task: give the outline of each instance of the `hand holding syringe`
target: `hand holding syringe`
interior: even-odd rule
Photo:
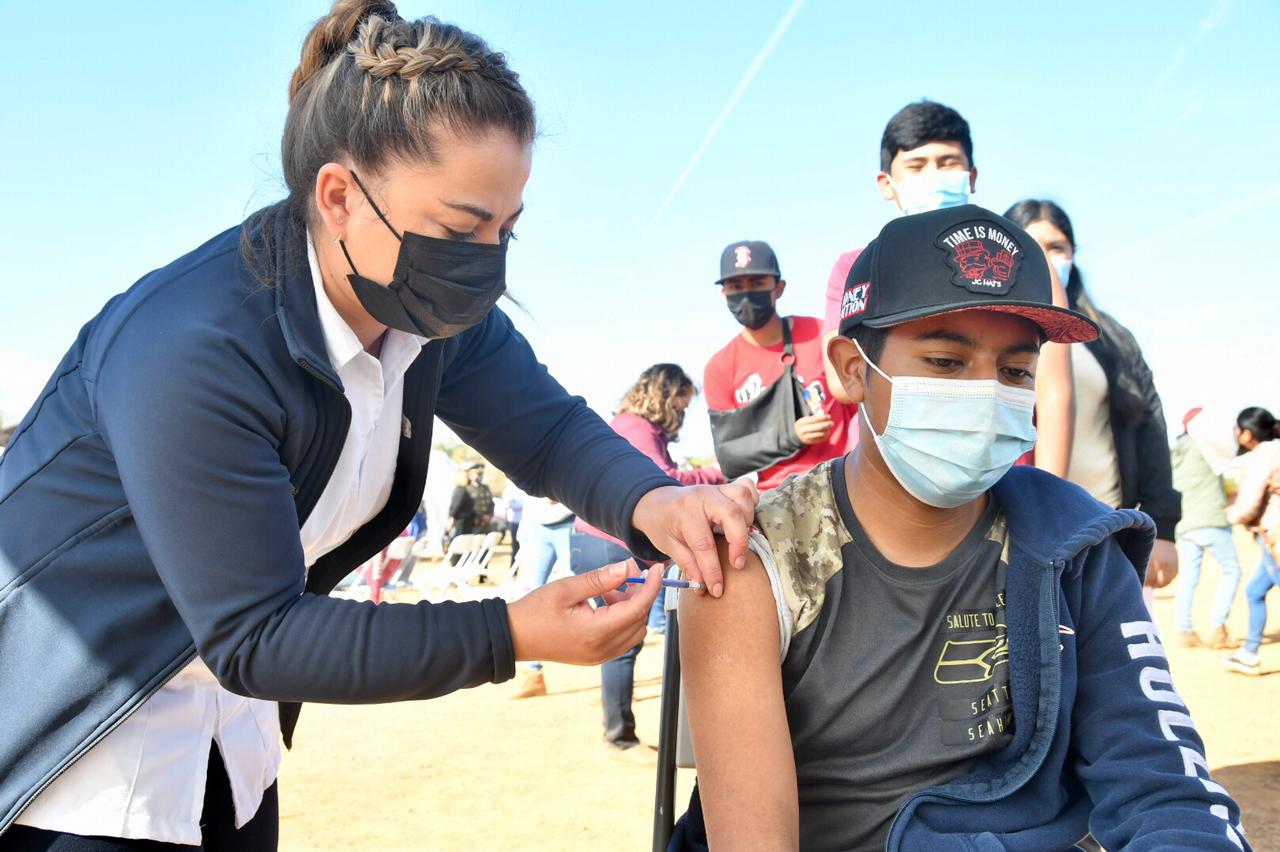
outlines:
[[[695,591],[706,589],[705,585],[695,581],[671,579],[664,578],[660,584],[665,588],[669,588],[686,589]],[[646,582],[646,578],[642,575],[637,577],[629,577],[624,580],[624,584],[642,584]]]

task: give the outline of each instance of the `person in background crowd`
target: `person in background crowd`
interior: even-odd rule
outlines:
[[[786,375],[784,357],[784,332],[792,338],[794,374],[803,388],[806,407],[793,426],[798,448],[794,454],[756,472],[760,490],[776,487],[789,475],[807,471],[818,463],[842,455],[847,446],[851,409],[837,403],[830,393],[825,368],[820,320],[809,316],[780,317],[776,308],[787,287],[774,252],[766,242],[744,241],[729,244],[722,252],[718,284],[730,312],[743,330],[713,356],[705,367],[704,386],[708,408],[714,413],[746,408]],[[722,467],[729,469],[724,445],[717,440],[716,452]]]
[[[485,467],[484,463],[475,463],[468,468],[467,475],[467,490],[472,502],[472,528],[464,532],[481,533],[490,531],[494,518],[495,504],[494,495],[488,485],[484,483]]]
[[[526,496],[524,503],[524,515],[519,534],[523,537],[519,567],[521,578],[531,591],[545,584],[556,566],[570,567],[571,561],[571,539],[575,518],[573,511],[562,504],[550,499]],[[522,663],[524,677],[512,697],[518,699],[542,696],[547,694],[542,661],[531,660]]]
[[[510,534],[512,565],[517,560],[520,548],[519,529],[522,521],[524,501],[527,497],[522,490],[512,482],[509,482],[502,495],[502,514],[501,521],[504,531]]]
[[[696,392],[693,381],[677,364],[661,363],[647,368],[622,399],[617,413],[610,422],[611,427],[670,476],[685,485],[721,484],[726,481],[724,475],[714,467],[683,469],[677,466],[670,455],[669,446],[676,439],[683,424],[686,410]],[[648,627],[651,631],[661,633],[665,628],[665,614],[661,595],[651,611]],[[581,520],[578,525],[578,530],[603,535]]]
[[[410,536],[417,540],[426,535],[428,527],[425,505],[420,502],[418,508],[415,512],[407,529]]]
[[[385,593],[394,590],[392,579],[399,571],[403,564],[410,558],[413,539],[411,531],[407,526],[394,541],[365,563],[360,572],[370,591],[370,600],[375,604],[380,604]]]
[[[1075,425],[1067,477],[1111,507],[1138,508],[1150,515],[1156,524],[1157,540],[1151,553],[1146,579],[1148,602],[1153,589],[1167,586],[1176,576],[1179,564],[1173,536],[1181,514],[1181,499],[1173,484],[1166,424],[1152,374],[1132,333],[1110,315],[1098,309],[1086,290],[1076,256],[1076,241],[1072,223],[1062,208],[1052,201],[1028,199],[1015,203],[1004,214],[1036,239],[1059,279],[1065,281],[1069,307],[1090,316],[1101,330],[1097,340],[1070,348],[1075,386]]]
[[[1257,406],[1242,410],[1237,419],[1236,436],[1241,457],[1238,467],[1236,495],[1226,514],[1229,522],[1246,526],[1255,534],[1261,550],[1259,564],[1245,591],[1249,609],[1249,627],[1243,647],[1223,657],[1223,662],[1230,670],[1251,675],[1261,674],[1259,652],[1267,620],[1266,597],[1280,583],[1280,496],[1273,489],[1280,474],[1280,424],[1268,410]]]
[[[521,599],[377,607],[328,595],[341,578],[389,543],[409,522],[425,489],[435,416],[529,490],[563,501],[651,560],[670,557],[717,596],[723,584],[711,529],[725,528],[743,564],[755,496],[747,485],[680,487],[554,380],[497,304],[507,289],[507,248],[521,211],[538,129],[532,101],[505,57],[472,33],[430,17],[405,21],[389,0],[341,0],[309,30],[291,80],[280,157],[288,195],[148,274],[86,322],[0,458],[0,847],[110,852],[174,845],[255,852],[277,847],[280,740],[290,746],[302,701],[360,704],[425,699],[513,677],[518,659],[597,664],[642,641],[648,610],[662,587],[656,574],[643,587],[615,591],[629,565],[551,583]],[[121,50],[139,76],[154,70],[151,52]],[[234,57],[207,56],[210,81],[218,78]],[[129,240],[140,223],[100,221]],[[206,200],[193,197],[186,217],[204,219]],[[175,33],[176,48],[200,34]]]
[[[476,526],[474,503],[469,487],[470,481],[470,474],[468,470],[459,470],[456,474],[455,486],[450,499],[444,544],[446,551],[453,539],[460,535],[473,533]]]
[[[696,388],[692,380],[677,364],[661,363],[647,368],[624,396],[609,426],[657,464],[660,469],[684,485],[725,483],[725,477],[715,468],[684,470],[677,467],[670,455],[669,444],[676,440]],[[601,691],[604,720],[604,740],[609,747],[625,753],[639,745],[632,706],[635,662],[643,644],[638,643],[620,656],[603,664],[601,668]],[[630,554],[621,541],[578,518],[572,544],[573,572],[580,573],[630,558]],[[663,616],[661,595],[650,611],[650,625],[655,625],[655,614]],[[661,565],[652,569],[661,572]]]
[[[417,545],[426,538],[428,531],[428,526],[425,503],[420,503],[418,509],[406,530],[406,534],[413,539],[414,545],[388,583],[392,589],[402,588],[408,585],[419,558],[417,554]]]
[[[879,171],[875,179],[882,199],[895,205],[902,216],[967,204],[970,194],[975,191],[978,171],[974,163],[973,144],[969,124],[955,109],[936,102],[923,100],[905,106],[887,122],[880,141]],[[1036,386],[1037,446],[1024,460],[1056,475],[1065,477],[1068,466],[1074,425],[1073,384],[1068,346],[1050,342],[1041,349]],[[823,331],[823,345],[838,333],[849,270],[863,249],[855,249],[840,255],[830,274],[826,292]],[[828,359],[826,363],[827,381],[836,400],[850,405]],[[1053,304],[1060,307],[1068,305],[1064,285],[1052,274]],[[849,449],[857,442],[858,429],[851,429]]]
[[[1173,486],[1181,493],[1181,519],[1174,531],[1179,555],[1180,575],[1177,596],[1178,629],[1183,647],[1196,647],[1206,644],[1215,649],[1234,648],[1227,633],[1226,623],[1241,577],[1241,573],[1226,513],[1227,502],[1221,478],[1214,473],[1197,443],[1189,433],[1189,424],[1203,409],[1193,407],[1183,418],[1183,432],[1176,440],[1172,449]],[[1221,574],[1210,616],[1211,633],[1204,641],[1193,629],[1192,608],[1205,552],[1211,555]]]

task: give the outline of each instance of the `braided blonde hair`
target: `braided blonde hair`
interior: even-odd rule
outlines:
[[[295,228],[307,224],[313,216],[312,201],[317,172],[325,163],[350,159],[360,171],[375,174],[390,161],[437,162],[436,138],[442,130],[472,141],[493,130],[509,131],[521,144],[530,144],[537,133],[533,104],[503,54],[492,51],[480,37],[433,17],[404,21],[390,0],[336,0],[328,16],[317,21],[303,42],[299,64],[288,83],[289,109],[282,141],[282,165],[289,198],[283,203]],[[242,246],[251,269],[263,266],[256,261],[272,252],[269,229],[254,228],[254,218],[265,218],[275,207],[256,213],[246,225]],[[248,235],[257,232],[257,244]]]

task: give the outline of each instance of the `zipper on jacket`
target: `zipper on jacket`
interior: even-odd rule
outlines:
[[[72,765],[127,719],[189,663],[196,655],[195,650],[166,678],[145,693],[132,709],[97,736],[90,740],[84,748],[75,753],[53,773],[49,779],[37,788],[28,800],[14,815],[14,820],[51,784]],[[342,415],[341,431],[344,437],[350,425],[350,406],[344,394],[327,378],[303,359],[299,358],[296,362],[310,374],[320,381],[340,398],[343,404],[340,408]],[[327,483],[340,456],[341,442],[338,453],[332,456],[322,481]],[[307,494],[310,505],[306,507],[308,516],[316,501],[311,499],[312,495]],[[13,822],[11,821],[0,827],[1,831]],[[300,524],[305,522],[305,517],[300,517]],[[295,486],[295,496],[298,490]]]
[[[197,655],[194,647],[190,654],[180,658],[180,662],[167,677],[145,692],[132,708],[98,735],[89,740],[85,746],[64,761],[46,781],[37,787],[27,800],[13,815],[11,819],[0,825],[0,832],[7,830],[40,795],[70,767],[129,718],[189,664]]]
[[[1053,579],[1052,606],[1051,608],[1053,627],[1056,636],[1060,624],[1059,601],[1059,591],[1061,587],[1061,578],[1066,566],[1065,560],[1056,560],[1051,563],[1051,569],[1053,573]],[[1059,638],[1058,648],[1059,652],[1063,651],[1063,646]]]
[[[905,799],[892,820],[886,838],[886,843],[892,838],[904,812],[915,801],[926,796],[967,804],[994,802],[1012,795],[1034,777],[1041,767],[1048,749],[1046,749],[1031,773],[1021,783],[1003,790],[995,795],[983,797],[969,797],[943,791],[939,788],[926,788],[913,793]],[[1056,638],[1059,624],[1059,604],[1058,599],[1062,573],[1065,569],[1066,563],[1061,560],[1055,560],[1048,563],[1053,577],[1051,603],[1052,629]],[[1063,649],[1059,641],[1059,652]]]

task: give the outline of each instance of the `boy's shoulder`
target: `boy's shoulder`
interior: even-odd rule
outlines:
[[[756,515],[756,523],[770,547],[785,605],[792,615],[793,633],[803,630],[820,612],[825,595],[825,585],[843,566],[842,548],[852,539],[839,513],[832,480],[835,464],[833,460],[816,466],[805,474],[789,476],[779,487],[762,494]]]

